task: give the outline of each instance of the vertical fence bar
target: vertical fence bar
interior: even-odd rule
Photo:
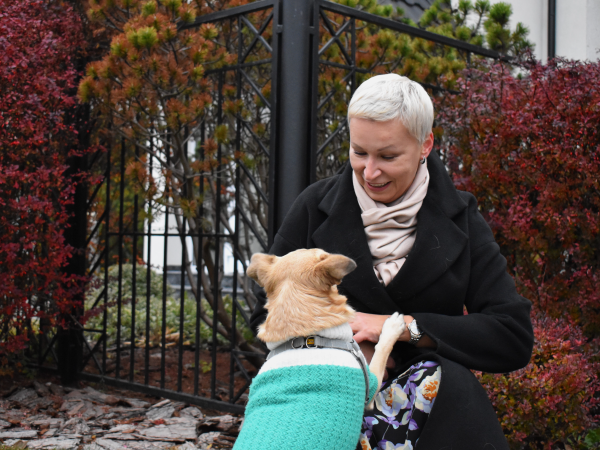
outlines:
[[[356,54],[357,50],[356,41],[356,19],[351,17],[351,51],[352,65],[351,88],[351,98],[355,91],[357,87],[356,85],[357,81],[356,82],[357,65]]]
[[[134,196],[134,206],[133,229],[133,237],[132,250],[133,254],[132,261],[132,282],[131,315],[131,325],[130,348],[130,362],[129,379],[132,383],[134,380],[135,350],[135,344],[136,314],[137,280],[137,275],[136,271],[137,265],[138,216],[138,196],[136,192]],[[139,149],[138,145],[135,145],[135,155],[136,161],[139,157]]]
[[[117,306],[117,318],[116,341],[116,357],[115,378],[120,378],[121,352],[121,329],[122,307],[122,291],[123,259],[123,233],[124,197],[124,192],[125,188],[124,184],[125,172],[125,139],[122,137],[121,144],[120,171],[120,190],[119,197],[120,203],[119,207],[118,244],[118,283]]]
[[[311,26],[316,6],[316,0],[279,0],[277,4],[280,16],[277,28],[281,35],[277,41],[277,54],[273,56],[277,64],[273,68],[276,78],[276,96],[271,106],[276,115],[275,128],[275,146],[271,148],[271,157],[276,156],[272,173],[270,195],[270,214],[274,214],[272,222],[269,226],[270,237],[276,232],[297,196],[310,184],[311,161],[310,150],[311,120],[311,101],[314,96],[305,93],[312,93],[312,60],[311,55],[313,47],[311,36],[315,32]],[[284,178],[277,174],[285,174]]]
[[[556,0],[548,0],[548,51],[547,56],[548,60],[554,59],[556,55]]]
[[[282,9],[280,1],[276,1],[274,5],[272,24],[272,37],[271,76],[270,117],[269,167],[269,173],[268,178],[269,182],[268,193],[269,202],[268,213],[268,246],[271,247],[273,243],[277,227],[276,225],[277,221],[275,202],[277,171],[277,153],[279,134],[279,115],[276,106],[279,101],[279,70],[278,70],[280,58],[281,38],[283,27]]]
[[[220,239],[219,235],[221,227],[220,225],[221,203],[221,176],[222,144],[219,142],[217,150],[216,187],[215,192],[216,196],[215,217],[214,229],[215,233],[215,241],[213,277],[213,321],[211,355],[211,398],[215,400],[216,394],[217,337],[218,319],[219,274],[220,256]],[[219,79],[218,84],[218,101],[217,122],[220,126],[222,122],[223,86],[225,72],[221,71],[218,75]]]
[[[181,291],[182,293],[180,309],[179,350],[178,354],[179,358],[178,383],[177,391],[182,392],[183,358],[184,326],[185,298],[186,294],[185,289],[185,277],[188,265],[189,264],[190,272],[186,275],[191,279],[192,275],[191,271],[193,262],[193,241],[192,243],[191,262],[190,259],[190,253],[187,247],[187,242],[188,233],[186,223],[186,218],[182,211],[182,216],[184,236],[182,250],[182,257],[181,280]],[[193,186],[190,180],[184,179],[183,191],[184,197],[193,197]],[[186,161],[189,159],[189,149],[188,151],[189,142],[187,139],[189,136],[189,131],[186,125],[185,130],[185,135],[186,141],[183,157]],[[187,192],[189,188],[191,191]]]
[[[237,290],[239,231],[239,214],[238,210],[240,201],[240,179],[241,173],[239,165],[239,159],[235,158],[236,167],[235,172],[235,186],[234,233],[232,237],[233,270],[232,297],[232,332],[230,344],[230,369],[229,398],[230,402],[234,403],[235,363],[235,354],[237,343],[237,324],[236,320],[237,314]],[[236,119],[236,130],[235,151],[236,155],[240,155],[241,147],[241,117],[238,111]],[[238,17],[238,64],[242,64],[243,50],[243,38],[241,17]],[[242,84],[240,68],[236,72],[236,98],[239,102],[241,98]]]
[[[165,207],[165,222],[163,250],[163,267],[162,300],[162,308],[161,315],[162,319],[161,326],[161,349],[160,386],[163,390],[165,386],[165,369],[166,347],[166,325],[167,309],[166,305],[167,301],[167,274],[169,225],[169,219],[168,194],[166,194],[167,200]],[[167,166],[170,164],[170,149],[169,145],[165,145]],[[166,181],[165,189],[169,191],[169,181]]]
[[[234,233],[232,244],[233,261],[232,298],[232,312],[231,325],[232,331],[231,335],[230,356],[230,373],[229,398],[232,403],[234,402],[235,368],[235,361],[237,342],[237,288],[238,266],[238,252],[237,250],[239,242],[239,212],[237,211],[239,199],[239,194],[240,184],[239,179],[241,175],[239,164],[235,172],[236,181],[235,182],[235,203],[236,201]]]
[[[150,335],[151,300],[151,257],[152,223],[147,217],[147,251],[146,272],[146,309],[145,332],[144,372],[144,384],[149,385]],[[151,176],[153,167],[153,156],[149,154],[149,165],[148,169]],[[152,204],[149,200],[148,205],[150,213],[152,209]],[[152,150],[153,144],[151,140],[150,145]],[[152,216],[150,214],[145,217]]]
[[[309,25],[309,37],[310,59],[311,63],[310,70],[310,103],[309,108],[310,116],[308,125],[309,129],[308,134],[310,141],[309,183],[313,183],[318,180],[316,170],[318,157],[317,153],[318,147],[317,132],[318,100],[318,90],[319,62],[320,24],[319,13],[320,15],[320,5],[317,1],[312,4],[312,14],[311,21]]]
[[[104,288],[103,311],[102,353],[102,375],[106,375],[107,353],[107,322],[108,314],[107,310],[108,304],[108,297],[110,246],[110,209],[111,205],[110,192],[111,164],[111,156],[113,149],[112,144],[107,151],[106,187],[106,195],[105,218],[106,222],[105,231],[104,268]]]
[[[72,306],[69,315],[65,314],[69,328],[65,329],[61,328],[57,329],[57,364],[61,380],[65,384],[72,384],[78,381],[83,362],[83,346],[85,337],[79,321],[83,312],[84,294],[83,278],[86,274],[86,254],[85,250],[87,233],[87,183],[83,183],[78,177],[88,169],[86,156],[72,155],[67,160],[67,170],[64,174],[68,177],[72,177],[76,184],[72,203],[66,208],[69,215],[68,226],[64,231],[65,243],[74,249],[63,272],[67,275],[76,277],[74,281],[78,286],[76,293],[72,299],[77,306]],[[74,111],[74,116],[68,119],[74,119],[76,126],[81,129],[79,135],[78,144],[80,148],[89,148],[89,133],[81,125],[83,121],[89,119],[89,107],[83,107]],[[45,353],[42,344],[46,338],[40,335],[37,341],[39,356]],[[40,330],[44,329],[44,319],[40,319]],[[42,303],[41,310],[47,310]],[[39,359],[40,365],[43,361]]]
[[[185,217],[182,217],[182,228],[181,232],[183,232],[180,277],[180,300],[179,323],[178,355],[177,391],[181,392],[182,388],[182,377],[183,355],[184,320],[185,296],[185,273],[187,265],[186,257],[187,253],[186,248],[187,243],[186,236],[187,235],[186,228],[186,221]],[[186,188],[184,184],[184,198],[186,194]],[[187,180],[183,182],[187,184]]]
[[[198,210],[198,231],[197,236],[198,242],[196,250],[197,284],[196,309],[196,326],[195,330],[196,334],[195,341],[194,366],[194,395],[199,395],[200,362],[201,328],[202,304],[201,306],[202,294],[202,284],[201,279],[203,268],[203,257],[202,253],[203,243],[203,230],[202,223],[204,212],[203,204],[204,188],[204,176],[200,176],[199,181],[199,196],[202,200],[199,205]],[[197,157],[200,161],[204,160],[205,121],[203,120],[201,126],[201,131],[199,151]]]

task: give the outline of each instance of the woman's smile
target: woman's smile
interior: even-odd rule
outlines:
[[[377,192],[380,192],[390,186],[391,182],[381,183],[373,183],[366,181],[365,182],[366,186],[370,189]]]

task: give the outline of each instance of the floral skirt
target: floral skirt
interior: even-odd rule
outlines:
[[[365,413],[357,450],[413,450],[426,423],[438,392],[441,378],[441,368],[438,362],[422,361],[412,366],[406,371],[395,379],[385,382],[380,392],[376,395],[374,409]]]

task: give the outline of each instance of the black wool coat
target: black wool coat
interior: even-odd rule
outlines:
[[[441,363],[442,373],[439,392],[417,446],[417,450],[508,450],[508,446],[492,406],[483,388],[469,369],[503,374],[528,365],[533,345],[533,333],[530,317],[530,302],[517,294],[513,280],[506,270],[506,263],[487,223],[479,212],[474,195],[456,190],[437,154],[433,151],[428,158],[430,182],[427,194],[417,217],[417,231],[415,244],[402,268],[388,286],[382,285],[376,277],[361,217],[361,211],[354,192],[349,164],[342,173],[309,186],[296,200],[278,232],[270,252],[280,257],[299,248],[321,248],[328,252],[346,255],[357,263],[357,268],[343,279],[338,288],[354,309],[360,312],[389,315],[396,311],[412,315],[421,329],[437,343],[437,349],[417,348],[407,343],[396,343],[394,354],[397,375],[419,360],[433,360]],[[252,326],[255,330],[266,318],[266,310],[260,305],[252,316]],[[266,300],[262,291],[258,298]]]

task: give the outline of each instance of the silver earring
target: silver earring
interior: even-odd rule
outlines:
[[[420,161],[421,164],[425,164],[426,158],[423,156]]]

